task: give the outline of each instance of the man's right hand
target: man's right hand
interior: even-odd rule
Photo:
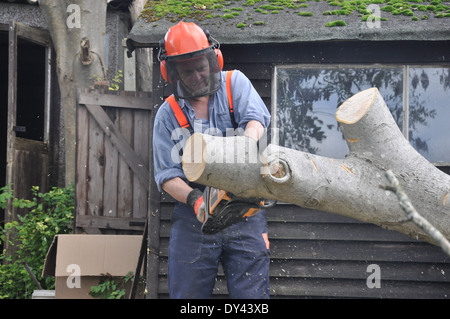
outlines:
[[[203,192],[200,190],[196,188],[197,189],[194,189],[189,193],[187,197],[186,204],[190,207],[194,209],[196,215],[198,220],[203,224],[206,220],[206,213],[205,204],[203,198]]]

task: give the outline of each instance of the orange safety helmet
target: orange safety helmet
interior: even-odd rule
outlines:
[[[210,94],[218,90],[220,83],[220,76],[218,76],[223,67],[223,57],[219,48],[220,46],[218,41],[211,37],[209,31],[204,30],[194,23],[190,22],[180,22],[171,28],[170,27],[163,40],[160,41],[159,46],[158,60],[160,61],[160,69],[164,80],[170,84],[176,84],[179,91],[186,91],[186,86],[181,84],[176,67],[176,63],[193,60],[200,57],[204,57],[208,58],[211,70],[211,76],[218,78],[219,83],[212,84],[212,89],[206,92]],[[184,92],[178,92],[180,97],[192,97],[190,93]]]

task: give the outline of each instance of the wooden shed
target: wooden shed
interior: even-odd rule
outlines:
[[[343,2],[329,3],[322,1],[292,2],[292,6],[262,2],[233,1],[194,10],[182,20],[195,22],[209,31],[220,42],[225,61],[225,69],[239,69],[249,77],[272,114],[272,127],[279,130],[278,144],[332,157],[344,157],[347,151],[334,116],[334,111],[343,101],[364,88],[374,86],[379,87],[400,128],[418,151],[445,172],[450,172],[449,127],[442,124],[441,119],[449,116],[450,48],[450,24],[442,11],[420,8],[416,3],[405,1],[404,5],[411,11],[395,15],[383,8],[390,4],[376,4],[371,9],[384,19],[363,21],[362,16],[367,15],[359,3],[355,1],[352,8],[345,7]],[[437,247],[382,228],[345,217],[315,210],[307,203],[302,207],[280,203],[268,211],[269,233],[271,256],[271,298],[450,298],[450,259]],[[150,298],[168,298],[167,277],[167,259],[170,230],[170,217],[174,201],[169,195],[155,191],[150,164],[149,239],[147,286]],[[158,41],[162,39],[167,29],[179,20],[180,16],[169,12],[164,18],[153,14],[157,4],[148,1],[149,6],[130,33],[128,43],[131,50],[146,46],[154,49],[151,111],[153,115],[164,98],[171,93],[160,76],[157,55]],[[214,291],[215,298],[227,296],[225,280],[221,270]],[[327,22],[343,20],[346,26],[328,27]],[[348,10],[339,13],[335,9]]]

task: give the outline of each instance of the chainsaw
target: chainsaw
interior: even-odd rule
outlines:
[[[250,217],[255,215],[263,208],[273,207],[276,203],[276,201],[272,201],[256,199],[243,199],[223,190],[207,186],[203,194],[204,198],[206,219],[202,226],[202,234],[215,234],[228,227],[239,222],[245,221]]]

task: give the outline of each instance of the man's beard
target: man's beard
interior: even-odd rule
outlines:
[[[192,89],[184,84],[181,80],[177,82],[177,86],[176,87],[179,98],[192,98],[205,96],[210,95],[216,92],[220,88],[221,84],[221,73],[217,72],[210,75],[210,77],[206,79],[205,84],[201,87]]]
[[[188,95],[197,97],[201,96],[208,95],[210,91],[210,85],[211,81],[208,80],[210,79],[207,79],[203,81],[199,84],[205,83],[201,87],[192,89],[192,88],[189,87],[182,82],[181,83],[182,88],[183,86],[183,91],[191,93]]]

